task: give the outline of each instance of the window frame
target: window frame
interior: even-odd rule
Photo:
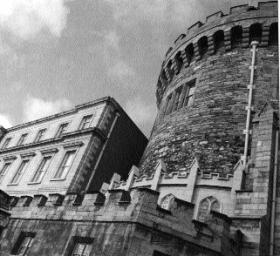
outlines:
[[[0,171],[0,185],[4,179],[4,177],[9,169],[11,168],[12,162],[10,161],[4,161],[4,162]],[[4,167],[9,166],[6,168]]]
[[[51,180],[65,180],[69,172],[73,165],[73,163],[76,157],[78,150],[77,148],[70,148],[72,149],[68,149],[64,154],[60,162],[60,163],[59,167],[55,173],[55,174]],[[58,178],[58,173],[65,167],[64,164],[69,160],[66,158],[68,153],[69,155],[72,151],[73,153],[73,157],[67,171],[65,173],[63,177],[62,175],[64,172],[63,170]]]
[[[212,196],[208,196],[204,198],[199,201],[199,203],[197,211],[197,217],[196,219],[203,222],[204,221],[205,221],[205,219],[210,213],[212,209],[212,207],[216,201],[219,205],[219,210],[218,212],[222,213],[222,205],[221,203],[216,197]],[[207,210],[205,216],[204,215],[204,220],[202,220],[199,215],[200,215],[200,207],[201,205],[205,200],[208,204]]]
[[[34,240],[34,238],[36,234],[33,232],[21,232],[18,237],[15,243],[11,252],[12,255],[17,255],[26,256],[27,254],[27,253],[31,247]],[[30,240],[28,242],[26,247],[25,247],[23,252],[21,253],[22,246],[26,238],[29,238]]]
[[[81,121],[79,126],[79,130],[81,130],[89,128],[92,122],[93,118],[93,114],[88,114],[90,115],[83,116],[82,120]],[[84,126],[89,125],[86,127]]]
[[[47,129],[45,128],[41,129],[37,132],[36,138],[35,136],[34,142],[38,142],[42,141],[42,137],[43,138],[45,133]]]
[[[9,145],[12,139],[12,137],[7,137],[3,143],[3,144],[1,148],[4,149],[8,148]]]
[[[28,135],[28,133],[25,133],[21,134],[21,135],[17,143],[17,147],[18,146],[24,145],[24,143]]]
[[[10,181],[9,185],[18,185],[22,176],[29,164],[31,159],[29,158],[23,158],[20,163],[20,164],[17,169],[15,173]],[[15,181],[14,181],[16,176],[19,173],[18,177],[15,183]],[[23,163],[25,163],[24,165],[23,167]]]
[[[57,131],[55,135],[55,138],[59,138],[63,136],[66,132],[67,129],[69,125],[69,122],[63,122],[65,123],[61,123],[59,126]]]
[[[65,251],[63,255],[72,256],[73,256],[74,251],[77,244],[81,243],[90,245],[91,246],[90,253],[91,255],[93,250],[93,246],[94,238],[90,237],[85,237],[79,236],[75,235],[77,236],[72,236],[72,237],[69,241],[68,245],[66,247]]]
[[[53,157],[53,155],[47,154],[45,156],[44,154],[40,162],[38,167],[35,171],[29,183],[27,184],[40,184],[42,181],[49,168],[50,165]],[[39,172],[39,176],[37,176],[41,179],[34,180],[34,179]],[[48,159],[49,162],[43,161],[46,159]],[[41,170],[45,167],[45,170],[43,171]],[[43,173],[41,177],[40,178],[41,173]],[[47,166],[46,168],[45,166],[46,164]]]

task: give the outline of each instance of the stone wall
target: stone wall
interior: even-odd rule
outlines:
[[[243,130],[245,129],[247,97],[252,55],[249,44],[250,40],[256,40],[260,41],[256,56],[256,67],[254,81],[253,103],[254,111],[258,112],[265,102],[276,97],[278,70],[278,48],[275,41],[271,40],[272,33],[278,33],[271,30],[277,20],[277,2],[259,4],[259,9],[240,8],[225,16],[215,17],[215,21],[209,21],[205,24],[192,27],[190,32],[177,42],[165,59],[157,86],[158,114],[151,137],[141,162],[142,173],[152,173],[158,159],[163,158],[167,165],[168,172],[187,169],[196,156],[202,171],[207,172],[218,172],[225,175],[232,172],[235,165],[243,153],[244,139]],[[184,106],[180,103],[188,83],[195,80],[195,88],[192,104]],[[239,25],[242,29],[241,43],[235,44],[231,29]],[[203,36],[208,42],[208,49],[202,53],[198,43]],[[191,43],[194,49],[191,61],[187,63],[186,49]],[[218,30],[225,35],[220,42],[215,42],[215,35]],[[256,38],[254,32],[255,24],[260,24],[261,35]],[[179,97],[177,92],[181,93]]]
[[[83,199],[79,195],[71,194],[64,196],[53,194],[48,197],[36,194],[33,198],[23,196],[17,200],[13,198],[11,202],[11,217],[8,226],[4,229],[0,242],[2,256],[10,255],[14,250],[20,236],[32,233],[33,243],[29,250],[28,255],[51,255],[70,255],[74,245],[75,238],[88,239],[92,245],[92,251],[97,255],[134,255],[154,255],[155,251],[172,256],[182,256],[186,255],[197,256],[209,255],[214,256],[222,255],[231,256],[237,255],[236,243],[229,242],[235,240],[234,236],[235,232],[230,233],[230,219],[222,214],[212,212],[206,223],[192,220],[193,210],[193,205],[178,199],[174,200],[170,210],[161,209],[157,204],[159,193],[148,189],[139,188],[128,191],[116,190],[108,191],[106,198],[102,193],[86,194]]]

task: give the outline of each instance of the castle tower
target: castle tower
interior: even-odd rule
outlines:
[[[253,79],[252,108],[252,115],[260,110],[267,101],[277,100],[278,73],[277,20],[277,2],[258,3],[258,7],[249,7],[247,4],[230,8],[230,13],[226,15],[221,12],[208,16],[205,23],[197,22],[175,40],[174,44],[167,52],[161,68],[156,91],[158,113],[149,143],[142,159],[141,172],[149,175],[153,171],[158,159],[163,159],[167,166],[167,172],[186,170],[195,157],[198,161],[201,171],[211,173],[215,172],[224,175],[233,174],[233,168],[244,152],[245,134],[246,123],[248,100],[248,86],[250,82],[250,67],[252,58],[251,43],[257,40],[256,65],[255,74]]]

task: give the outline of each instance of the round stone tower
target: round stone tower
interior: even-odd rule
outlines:
[[[261,2],[256,7],[245,5],[232,7],[228,14],[217,12],[207,17],[205,23],[197,22],[175,40],[174,45],[168,49],[160,73],[156,92],[158,113],[149,142],[140,165],[141,173],[149,175],[154,172],[157,161],[161,159],[166,163],[166,172],[182,171],[187,170],[196,157],[201,172],[218,173],[222,176],[232,174],[234,166],[243,154],[245,137],[244,132],[246,125],[248,98],[248,87],[250,81],[252,54],[252,42],[257,40],[256,60],[253,80],[251,117],[257,114],[266,102],[277,99],[278,91],[278,44],[277,1]]]

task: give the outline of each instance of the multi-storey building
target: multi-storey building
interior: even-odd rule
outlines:
[[[132,164],[137,164],[147,141],[145,137],[116,102],[111,98],[104,98],[99,100],[76,106],[74,109],[27,123],[15,126],[6,130],[2,129],[2,139],[0,143],[0,188],[11,195],[26,195],[59,193],[63,194],[70,193],[98,191],[104,181],[109,181],[114,171],[125,177]]]
[[[279,126],[278,37],[277,1],[261,2],[256,6],[241,5],[231,8],[228,14],[218,12],[207,17],[205,23],[198,22],[177,38],[166,54],[160,74],[156,92],[158,112],[150,139],[139,164],[131,167],[128,177],[124,179],[125,174],[116,170],[108,185],[105,175],[101,191],[92,193],[91,182],[82,184],[73,195],[71,189],[55,193],[32,193],[28,191],[9,191],[6,183],[4,190],[13,196],[0,192],[0,210],[2,235],[0,239],[0,255],[79,255],[87,256],[116,255],[139,256],[275,256],[280,255]],[[8,131],[1,143],[4,148],[3,169],[9,170],[9,162],[14,156],[7,151],[11,142]],[[40,159],[30,180],[43,176],[46,159],[40,150]],[[61,146],[64,153],[57,168],[53,168],[52,178],[45,180],[50,183],[57,173],[63,173],[67,151]],[[25,169],[24,159],[35,153],[23,151],[14,174]],[[19,143],[23,145],[28,138],[24,129],[19,135],[16,131]],[[21,176],[10,176],[9,183]],[[79,169],[73,169],[73,173],[79,174]],[[102,154],[109,158],[110,151]],[[116,157],[112,162],[119,161]]]

